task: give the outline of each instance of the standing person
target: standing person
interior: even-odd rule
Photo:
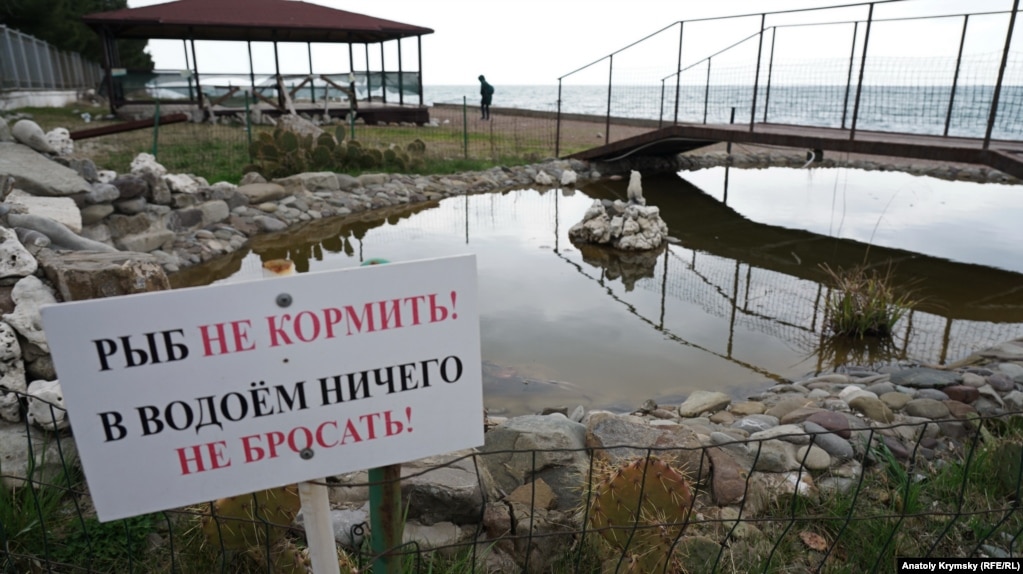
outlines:
[[[481,84],[480,92],[481,96],[481,108],[482,120],[490,119],[490,107],[494,91],[494,87],[486,81],[484,75],[480,75],[478,78]]]

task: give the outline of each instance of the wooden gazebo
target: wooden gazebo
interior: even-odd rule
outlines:
[[[428,110],[423,104],[421,36],[433,33],[432,29],[387,20],[295,0],[177,0],[161,4],[89,14],[82,20],[100,35],[104,49],[105,81],[113,112],[127,103],[117,85],[122,74],[116,39],[181,39],[185,45],[186,65],[191,48],[188,103],[215,113],[232,112],[222,103],[245,86],[236,86],[215,98],[204,95],[195,52],[195,40],[243,41],[248,43],[250,92],[254,99],[262,102],[265,112],[280,113],[285,111],[285,102],[306,84],[317,81],[349,96],[349,104],[333,108],[326,105],[314,106],[342,117],[355,107],[355,77],[362,78],[367,95],[376,87],[383,94],[379,101],[359,106],[358,115],[368,123],[380,121],[404,121],[422,123],[428,121]],[[309,74],[302,83],[288,91],[281,77],[277,46],[278,42],[306,43],[309,51]],[[313,74],[311,43],[347,44],[349,68],[346,80]],[[251,45],[252,41],[273,43],[276,77],[270,86],[256,87]],[[417,42],[418,69],[411,73],[403,69],[401,39],[415,37]],[[398,61],[395,69],[387,70],[383,45],[391,41],[397,42]],[[370,72],[370,47],[379,44],[381,70]],[[363,44],[366,71],[356,72],[354,46]],[[405,104],[405,92],[418,94],[418,104]],[[398,102],[387,103],[387,92],[397,90]],[[276,98],[267,97],[263,90],[276,90]]]

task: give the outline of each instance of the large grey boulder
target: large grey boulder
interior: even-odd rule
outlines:
[[[494,479],[496,486],[508,494],[527,482],[541,478],[554,490],[558,509],[575,508],[579,503],[588,459],[586,451],[586,427],[559,414],[546,415],[529,415],[510,419],[486,433],[486,441],[480,458]]]
[[[39,152],[46,153],[54,153],[55,151],[47,139],[46,135],[38,124],[32,120],[22,119],[15,123],[12,129],[12,134],[15,140]]]
[[[402,465],[402,498],[407,501],[406,518],[416,519],[426,525],[447,521],[457,524],[475,524],[478,520],[485,501],[497,498],[491,478],[485,467],[477,467],[472,457],[461,458],[460,455],[470,453],[451,453],[417,460]]]
[[[8,142],[0,142],[0,176],[9,175],[14,177],[16,187],[34,195],[60,197],[90,192],[91,185],[75,171],[51,160],[23,144]]]
[[[116,249],[108,245],[79,236],[62,224],[49,218],[28,214],[8,213],[7,222],[10,227],[23,228],[38,232],[48,237],[53,247],[72,250],[116,251]]]
[[[76,234],[81,232],[82,228],[81,212],[74,200],[69,197],[37,197],[16,188],[5,198],[5,202],[13,206],[15,212],[32,214],[50,219],[62,224]]]
[[[59,253],[49,250],[42,250],[39,254],[39,263],[45,275],[64,301],[75,301],[171,289],[169,281],[157,258],[148,254],[128,252],[83,252]]]
[[[250,204],[257,204],[269,201],[275,201],[289,195],[289,192],[280,183],[252,183],[239,186],[236,190],[246,198]]]

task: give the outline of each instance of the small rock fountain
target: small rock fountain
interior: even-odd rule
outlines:
[[[627,190],[629,202],[604,200],[596,200],[581,220],[569,230],[569,236],[572,241],[604,245],[616,249],[630,251],[644,251],[660,248],[668,238],[668,227],[659,214],[659,208],[655,206],[647,206],[642,194],[641,174],[633,169],[630,176],[630,182]]]

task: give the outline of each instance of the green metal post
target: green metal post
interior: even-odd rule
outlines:
[[[400,481],[401,464],[369,469],[371,548],[374,558],[372,571],[377,574],[398,574],[402,573],[401,555],[388,551],[399,546],[402,542],[403,528]]]
[[[158,98],[155,103],[153,130],[152,153],[155,159],[158,155],[158,138],[159,128],[160,106]]]
[[[464,158],[468,160],[468,148],[467,113],[467,101],[466,96],[463,96],[463,140]]]
[[[248,92],[245,92],[244,96],[245,112],[245,116],[249,157],[250,161],[253,159],[251,154],[252,144],[252,129],[250,109],[249,96]]]
[[[370,503],[371,550],[374,556],[372,571],[376,574],[400,574],[402,570],[401,556],[390,551],[402,544],[403,530],[403,517],[401,503],[401,490],[400,486],[401,470],[400,463],[368,470]],[[388,260],[380,258],[373,258],[363,262],[362,266],[386,264]]]

